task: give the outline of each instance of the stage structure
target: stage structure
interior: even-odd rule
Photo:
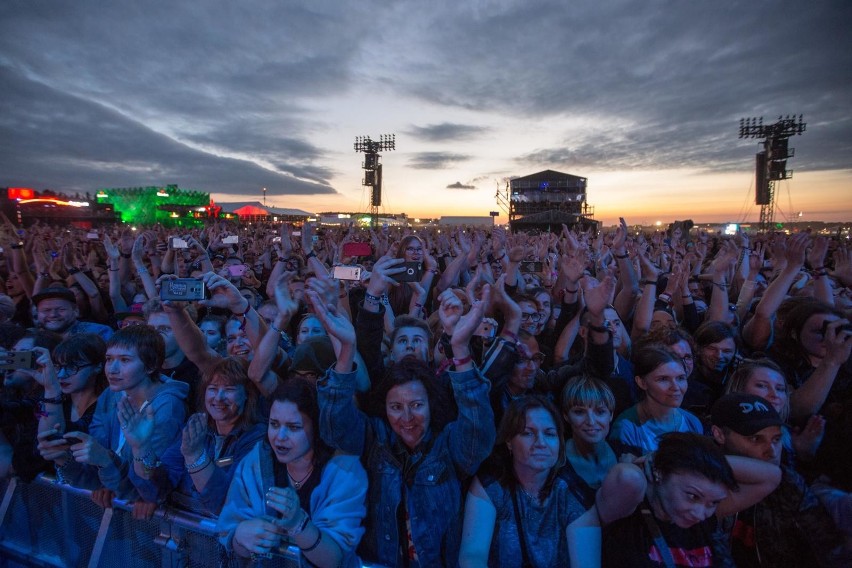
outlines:
[[[379,209],[381,205],[382,181],[382,166],[380,162],[380,151],[390,151],[395,150],[395,134],[380,135],[379,140],[375,141],[368,136],[357,136],[354,145],[354,150],[366,154],[362,167],[364,171],[364,177],[361,185],[371,187],[371,224],[374,229],[378,226]]]
[[[86,229],[99,227],[117,222],[118,218],[111,204],[98,204],[89,193],[81,194],[77,192],[73,194],[47,189],[41,190],[25,187],[7,187],[5,193],[0,193],[0,211],[17,226],[28,227],[37,221],[48,224],[65,225]]]
[[[597,231],[600,223],[593,219],[595,209],[586,202],[586,178],[550,170],[540,172],[508,181],[503,189],[498,188],[496,196],[498,205],[508,214],[511,230],[560,232],[563,223],[570,228]]]
[[[807,129],[800,113],[797,120],[796,115],[779,116],[774,124],[764,126],[762,117],[756,118],[740,119],[739,138],[763,138],[763,151],[756,154],[755,204],[761,206],[759,226],[759,231],[767,231],[773,229],[776,204],[775,181],[792,178],[793,170],[786,170],[786,161],[796,153],[788,145],[789,138],[795,135],[800,135]]]
[[[176,185],[167,185],[163,187],[150,186],[146,187],[100,189],[96,195],[98,203],[110,203],[121,217],[122,221],[126,223],[150,224],[159,223],[165,226],[200,226],[207,218],[215,218],[221,209],[211,201],[209,193],[181,189]]]

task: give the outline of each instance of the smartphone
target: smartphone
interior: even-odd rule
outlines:
[[[239,242],[239,237],[235,235],[231,236],[227,236],[222,239],[222,243],[225,244],[238,244]]]
[[[4,354],[0,354],[0,370],[34,369],[35,360],[32,351],[8,351]]]
[[[99,235],[96,231],[92,231],[87,233],[87,239],[92,240],[99,240]]]
[[[178,278],[178,279],[163,280],[160,290],[160,300],[185,301],[195,301],[205,299],[206,288],[204,282],[201,280],[189,278]]]
[[[540,273],[543,269],[543,263],[539,261],[522,261],[520,264],[520,272],[525,273]]]
[[[188,249],[188,242],[182,238],[176,237],[170,237],[170,247],[173,249]]]
[[[497,327],[497,323],[495,319],[489,318],[484,318],[474,333],[475,336],[486,338],[494,338],[496,335]]]
[[[837,335],[845,331],[852,332],[852,323],[848,323],[841,326],[837,329]],[[823,322],[820,334],[824,337],[827,331],[828,326],[831,322],[827,320]]]
[[[370,256],[372,253],[372,246],[368,243],[351,242],[343,245],[342,254],[345,256],[353,257],[360,256]]]
[[[312,241],[313,243],[317,243],[319,240],[319,235],[313,235],[312,237]]]
[[[292,236],[301,236],[301,231],[293,231],[292,234]]]
[[[404,272],[394,275],[393,278],[398,282],[415,282],[420,281],[422,274],[422,262],[405,262],[398,266],[404,268]]]
[[[228,265],[227,270],[228,268],[229,275],[233,277],[240,277],[244,276],[248,269],[248,267],[244,264],[239,264],[237,265]]]
[[[360,281],[362,268],[359,266],[335,266],[333,269],[332,276],[334,279],[341,280]]]

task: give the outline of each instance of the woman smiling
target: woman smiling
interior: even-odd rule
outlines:
[[[259,423],[258,406],[259,393],[247,374],[247,362],[227,357],[218,362],[203,375],[199,390],[205,411],[190,416],[180,438],[162,454],[160,467],[145,469],[139,460],[149,451],[150,435],[155,425],[141,428],[128,416],[123,418],[130,423],[124,432],[133,451],[135,466],[129,477],[141,495],[149,502],[159,502],[168,496],[173,504],[200,514],[215,516],[221,509],[236,466],[263,436],[265,425]]]

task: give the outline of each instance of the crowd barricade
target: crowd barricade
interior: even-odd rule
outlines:
[[[297,568],[303,565],[298,549],[291,546],[286,555],[249,561],[228,556],[216,537],[216,520],[168,507],[159,507],[151,520],[136,520],[132,518],[132,504],[115,499],[113,508],[102,509],[92,501],[90,491],[56,483],[45,475],[29,483],[16,479],[0,480],[0,568],[37,567],[142,568],[235,568],[241,566],[260,566],[272,568]]]

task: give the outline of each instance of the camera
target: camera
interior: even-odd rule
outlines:
[[[205,299],[206,288],[204,282],[201,280],[189,278],[178,278],[178,279],[163,280],[160,290],[160,300],[185,301],[195,301]]]
[[[422,262],[405,262],[398,266],[404,268],[404,272],[394,275],[393,278],[398,282],[416,282],[420,280],[422,275]]]

